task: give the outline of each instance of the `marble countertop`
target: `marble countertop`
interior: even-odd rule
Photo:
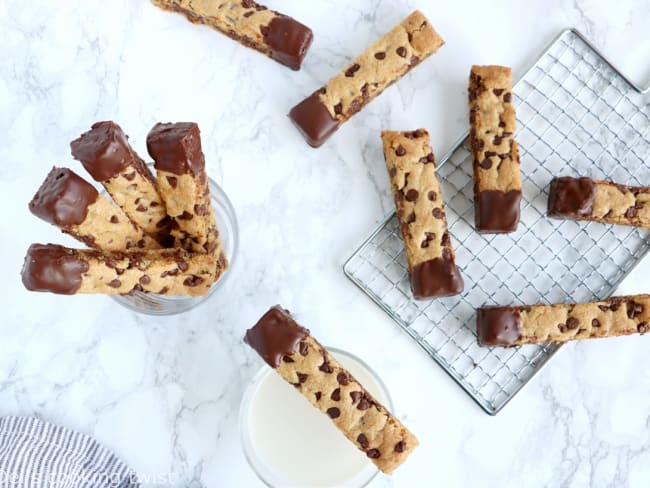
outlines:
[[[270,5],[308,24],[315,32],[315,40],[301,72],[295,73],[205,28],[154,8],[147,0],[67,0],[62,2],[5,0],[0,1],[0,195],[5,223],[0,229],[0,250],[5,268],[0,299],[0,414],[36,415],[94,436],[144,476],[158,475],[169,481],[144,486],[222,487],[261,486],[242,455],[237,424],[238,408],[245,387],[263,362],[241,342],[244,331],[271,305],[279,303],[292,310],[323,343],[346,349],[363,358],[381,375],[392,394],[397,413],[418,436],[422,445],[392,477],[377,477],[372,487],[466,486],[649,486],[650,478],[650,374],[647,362],[650,338],[622,338],[567,345],[497,417],[489,417],[381,311],[344,277],[341,266],[356,246],[393,209],[377,131],[383,128],[430,128],[435,153],[444,154],[466,129],[466,81],[470,64],[508,64],[519,74],[562,28],[576,26],[634,81],[645,85],[650,77],[650,2],[646,0],[451,2],[357,0],[269,1]],[[60,296],[26,293],[18,277],[24,254],[30,242],[76,243],[30,215],[26,205],[52,164],[80,168],[70,157],[68,143],[97,120],[115,119],[127,130],[136,149],[146,155],[144,136],[156,121],[194,120],[201,125],[209,173],[231,197],[241,228],[240,258],[228,283],[208,303],[182,316],[158,318],[131,313],[104,296]],[[320,150],[309,149],[287,118],[286,111],[414,9],[420,7],[447,41],[446,46],[350,121]],[[624,283],[621,292],[647,292],[648,259]]]

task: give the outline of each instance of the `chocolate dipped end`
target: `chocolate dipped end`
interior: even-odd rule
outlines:
[[[282,358],[286,355],[291,355],[298,349],[299,343],[309,335],[309,331],[296,323],[288,311],[277,305],[264,314],[257,324],[246,332],[244,341],[256,351],[264,360],[268,364],[274,368],[278,367]]]
[[[29,204],[29,209],[34,215],[47,222],[65,229],[82,223],[87,217],[88,207],[98,200],[99,193],[92,185],[67,168],[61,168],[53,167],[48,175]]]
[[[32,244],[27,252],[22,270],[22,281],[26,289],[31,291],[48,292],[67,295],[75,294],[81,286],[83,273],[88,271],[88,264],[74,255],[73,251],[62,246],[51,244]]]
[[[147,149],[150,155],[154,160],[154,165],[156,169],[180,175],[187,174],[198,176],[205,170],[205,161],[201,145],[200,132],[197,124],[192,122],[182,122],[178,123],[158,123],[152,128],[147,137]]]
[[[104,121],[93,124],[90,131],[86,132],[70,143],[72,156],[81,162],[85,169],[96,181],[101,182],[105,181],[116,176],[128,166],[138,159],[129,144],[126,136],[120,127],[112,121]]]
[[[339,127],[340,121],[332,117],[326,106],[323,103],[318,95],[322,89],[315,92],[291,109],[289,116],[294,124],[302,134],[309,145],[315,148],[320,147]]]
[[[478,192],[478,199],[476,211],[476,228],[478,232],[485,233],[507,233],[516,231],[520,218],[520,212],[521,190],[513,190],[506,192],[499,190],[484,190]]]
[[[287,16],[277,16],[272,19],[268,26],[262,28],[262,32],[265,42],[271,50],[271,58],[288,67],[294,70],[299,70],[302,62],[313,40],[313,33],[308,27]]]
[[[515,345],[522,336],[521,322],[521,318],[518,310],[512,307],[486,307],[478,309],[477,322],[477,335],[479,344],[485,346],[510,346]]]
[[[548,205],[548,215],[554,217],[589,217],[592,213],[595,194],[595,187],[594,183],[591,179],[584,177],[579,178],[565,177],[559,177],[552,180],[550,186]]]
[[[414,297],[420,299],[450,296],[462,293],[464,286],[464,282],[459,270],[454,261],[453,258],[447,259],[440,257],[422,262],[413,267],[410,273],[410,279],[411,287]]]

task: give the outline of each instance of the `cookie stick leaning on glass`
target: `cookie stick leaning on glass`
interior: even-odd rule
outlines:
[[[161,247],[159,243],[131,221],[121,209],[105,198],[89,183],[69,169],[53,167],[29,204],[30,212],[44,221],[56,226],[69,235],[91,247],[108,251],[121,251],[133,248],[156,249]]]
[[[455,255],[448,230],[442,193],[436,173],[435,158],[432,151],[428,132],[422,128],[414,131],[382,131],[383,150],[404,243],[412,292],[416,298],[428,298],[454,295],[462,293],[464,286],[463,279],[455,263]]]
[[[164,246],[168,248],[168,227],[169,221],[164,203],[159,194],[156,182],[147,166],[131,147],[125,134],[116,123],[108,121],[94,123],[89,130],[70,143],[71,151],[74,158],[80,161],[88,173],[97,181],[101,183],[113,199],[133,221],[148,234],[157,238]]]
[[[644,334],[650,330],[650,295],[635,295],[631,296],[612,297],[601,301],[572,304],[560,304],[546,305],[481,307],[477,316],[477,333],[479,345],[487,346],[510,346],[533,343],[562,342],[573,340],[628,335],[637,333]]]
[[[475,219],[477,232],[486,233],[506,233],[516,231],[520,217],[520,206],[522,187],[518,145],[513,136],[516,122],[515,111],[512,102],[512,68],[500,66],[472,66],[469,82],[470,132],[470,142],[473,159],[474,176]]]
[[[183,14],[192,22],[206,24],[244,45],[260,52],[280,63],[294,70],[299,70],[313,39],[313,33],[308,27],[288,16],[272,10],[251,0],[152,0],[153,4],[162,9]]]
[[[415,11],[319,89],[291,109],[289,116],[310,146],[319,147],[345,122],[393,83],[398,80],[427,57],[436,52],[444,43],[427,18],[419,11]]]
[[[171,296],[176,295],[204,296],[214,280],[215,256],[207,254],[191,253],[181,249],[166,249],[117,252],[106,252],[95,250],[79,250],[53,244],[32,244],[27,252],[22,271],[22,282],[29,291],[49,292],[59,294],[127,294],[136,290]]]
[[[197,124],[189,122],[184,123],[158,123],[152,128],[147,137],[147,150],[154,160],[160,192],[166,206],[168,215],[172,218],[171,233],[175,240],[175,245],[195,252],[214,254],[217,260],[215,271],[215,280],[219,278],[227,268],[228,264],[220,238],[211,202],[204,156],[201,145],[200,132]]]
[[[288,311],[275,305],[246,334],[244,340],[273,368],[288,382],[294,386],[310,403],[329,417],[339,430],[365,454],[383,472],[389,474],[401,464],[418,444],[417,438],[397,419],[380,404],[328,353],[326,349],[311,336],[309,331],[297,324]]]
[[[639,187],[623,185],[608,181],[596,180],[584,177],[577,178],[567,177],[559,177],[552,180],[550,187],[548,206],[548,213],[549,217],[592,221],[604,223],[650,228],[650,187]]]

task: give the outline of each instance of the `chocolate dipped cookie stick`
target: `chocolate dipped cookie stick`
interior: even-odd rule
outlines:
[[[244,45],[260,52],[280,63],[294,70],[299,70],[313,39],[312,30],[288,16],[272,10],[251,0],[152,0],[153,4],[163,9],[184,14],[190,22],[206,24]]]
[[[129,218],[148,234],[156,237],[164,244],[170,244],[165,239],[169,222],[164,203],[159,195],[156,183],[149,169],[130,146],[127,137],[118,125],[110,121],[93,123],[93,127],[70,144],[73,157],[81,162],[90,175],[104,186],[113,199],[123,210]]]
[[[492,307],[479,308],[477,319],[477,332],[479,344],[486,346],[509,346],[532,343],[561,342],[572,340],[627,335],[638,333],[643,334],[650,330],[650,295],[636,295],[632,296],[615,297],[595,302],[572,304]]]
[[[464,287],[463,280],[455,263],[455,255],[448,230],[442,193],[436,173],[435,159],[430,144],[429,134],[423,128],[413,131],[383,131],[382,136],[384,154],[405,248],[412,292],[416,298],[426,298],[448,296],[461,293]]]
[[[28,249],[22,271],[22,282],[29,291],[49,292],[59,294],[127,294],[135,289],[165,295],[187,295],[198,296],[206,294],[214,280],[215,257],[213,255],[192,253],[179,249],[169,249],[117,252],[105,252],[94,250],[78,250],[52,244],[34,244]]]
[[[522,189],[518,146],[513,136],[516,122],[515,111],[512,101],[512,69],[500,66],[472,66],[469,82],[470,140],[474,171],[475,217],[477,231],[484,233],[506,233],[515,231],[519,222],[521,193]]]
[[[152,128],[147,137],[147,149],[154,161],[161,193],[166,205],[167,211],[173,220],[171,233],[176,240],[176,245],[197,252],[206,252],[217,256],[216,279],[224,272],[228,265],[219,236],[211,201],[204,156],[201,146],[200,131],[196,123],[158,123]]]
[[[650,228],[650,187],[637,187],[621,185],[613,182],[597,180],[584,177],[577,178],[567,177],[553,178],[551,183],[548,204],[548,213],[550,217],[593,221],[605,223]]]
[[[291,110],[289,116],[311,146],[319,148],[343,123],[360,110],[390,85],[398,80],[424,59],[437,51],[445,43],[426,18],[420,11],[415,11],[338,74]]]
[[[93,186],[69,169],[53,167],[29,204],[31,213],[43,220],[58,227],[64,232],[91,247],[109,251],[121,251],[133,248],[154,249],[161,247],[158,242],[146,234],[125,215],[123,211],[101,196]]]
[[[390,473],[402,463],[418,444],[417,438],[396,418],[378,402],[329,354],[327,350],[310,335],[309,331],[296,323],[288,311],[277,306],[270,309],[245,335],[245,341],[273,368],[288,382],[294,386],[314,406],[329,417],[339,430],[365,454],[383,473]]]

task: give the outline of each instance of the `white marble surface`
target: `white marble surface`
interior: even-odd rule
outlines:
[[[470,63],[509,63],[519,74],[563,27],[577,26],[634,80],[645,84],[650,76],[650,4],[647,0],[450,2],[404,1],[269,0],[269,4],[312,26],[316,39],[300,73],[289,70],[209,30],[158,10],[145,0],[31,0],[0,0],[0,195],[3,211],[0,244],[4,272],[0,302],[0,414],[34,414],[93,435],[144,475],[161,475],[158,486],[197,487],[259,486],[241,451],[237,423],[238,405],[247,382],[262,363],[241,341],[243,333],[270,304],[283,303],[325,343],[347,349],[368,361],[387,382],[399,414],[421,439],[421,446],[392,478],[379,477],[372,486],[497,486],[644,487],[650,485],[650,375],[647,362],[650,336],[571,344],[495,419],[486,415],[375,306],[344,277],[340,266],[360,241],[392,208],[378,137],[379,129],[429,127],[437,154],[444,153],[466,128],[466,79]],[[25,292],[18,277],[26,248],[32,241],[75,243],[30,215],[26,204],[52,164],[80,167],[69,155],[68,142],[96,120],[118,120],[142,154],[147,130],[158,120],[195,120],[202,128],[210,175],[222,185],[236,207],[241,229],[241,259],[225,289],[204,306],[182,316],[155,318],[129,313],[104,296],[63,297]],[[448,42],[444,48],[348,123],[320,150],[308,148],[285,116],[289,108],[416,7],[421,8]],[[623,292],[647,292],[648,261],[627,280]]]

